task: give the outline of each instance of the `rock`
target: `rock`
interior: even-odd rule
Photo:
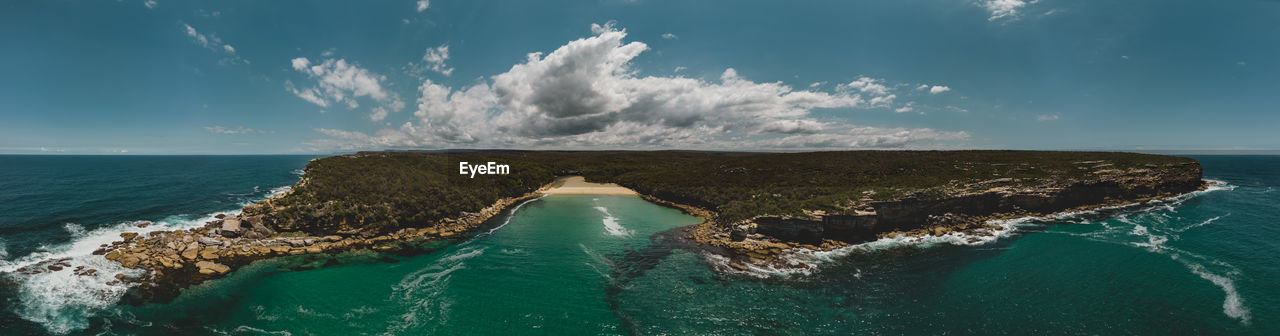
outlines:
[[[199,253],[199,249],[195,247],[188,247],[188,248],[184,250],[181,254],[182,257],[189,260],[193,260],[196,259]]]
[[[305,240],[299,239],[291,239],[286,241],[286,242],[294,247],[304,247],[308,245]]]
[[[203,236],[198,238],[198,242],[203,245],[220,245],[223,243],[219,240],[214,238],[207,237],[203,237]]]
[[[270,249],[273,252],[280,253],[284,253],[289,251],[291,247],[280,245],[274,245],[276,246],[271,246]]]
[[[134,268],[140,263],[141,259],[134,255],[127,255],[122,257],[120,261],[122,266],[128,268]]]
[[[122,273],[118,273],[113,277],[119,280],[121,280],[125,279],[126,275]]]
[[[211,260],[216,259],[219,257],[217,253],[218,249],[217,247],[207,247],[200,251],[200,257],[204,259],[209,259]]]
[[[105,258],[109,260],[115,261],[120,259],[121,255],[122,254],[118,251],[112,251],[108,253],[106,253]]]
[[[221,230],[221,236],[232,238],[240,236],[242,228],[241,225],[241,221],[236,219],[226,219],[222,221]]]
[[[322,240],[330,242],[334,242],[341,241],[343,237],[334,235],[329,235],[331,236],[323,236]]]
[[[305,245],[309,246],[315,244],[317,240],[314,238],[306,238],[302,241],[304,241]]]
[[[308,253],[314,254],[324,252],[322,251],[324,250],[319,247],[308,247],[304,250]]]
[[[62,266],[56,265],[50,265],[46,267],[51,271],[60,271],[64,268]]]
[[[135,225],[139,228],[145,228],[152,224],[152,222],[150,221],[143,221]]]
[[[124,232],[119,235],[127,242],[130,241],[139,235],[135,232]]]
[[[92,252],[92,255],[103,255],[107,253],[108,251],[108,250],[104,248],[100,248],[95,250]]]
[[[218,214],[214,216],[214,218],[219,219],[223,219],[227,217],[225,214]]]
[[[209,261],[201,261],[194,264],[199,268],[198,272],[201,274],[224,274],[230,271],[230,267],[224,265]]]

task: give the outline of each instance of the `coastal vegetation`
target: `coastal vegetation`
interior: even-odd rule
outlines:
[[[1170,156],[1105,152],[991,151],[852,151],[796,153],[757,153],[674,151],[551,152],[502,151],[472,152],[369,152],[313,160],[306,168],[305,180],[289,195],[274,201],[275,211],[261,211],[277,231],[300,230],[319,235],[355,230],[383,233],[406,227],[425,227],[459,214],[483,208],[504,197],[515,197],[535,190],[560,175],[581,175],[594,182],[613,182],[653,197],[715,211],[721,223],[731,223],[763,215],[799,216],[817,211],[827,214],[853,214],[875,203],[904,199],[937,199],[998,188],[1012,189],[1064,187],[1074,183],[1107,179],[1119,174],[1157,175],[1195,164],[1195,160]],[[470,177],[457,173],[459,161],[477,162],[497,161],[511,166],[511,174]]]

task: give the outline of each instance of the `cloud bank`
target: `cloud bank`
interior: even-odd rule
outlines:
[[[346,150],[396,148],[508,147],[525,148],[680,148],[727,149],[889,148],[968,139],[968,133],[920,129],[866,127],[811,117],[813,109],[866,109],[891,107],[897,96],[884,80],[864,76],[838,86],[832,91],[796,90],[779,82],[755,82],[742,77],[734,68],[725,69],[716,80],[681,77],[642,76],[632,66],[632,60],[650,48],[645,43],[625,41],[627,32],[607,24],[591,26],[592,36],[571,41],[549,53],[534,52],[506,72],[483,79],[475,85],[453,88],[423,78],[413,120],[372,134],[336,129],[317,129],[328,137],[307,143],[316,148]],[[364,90],[323,80],[340,66],[328,63],[316,70],[306,59],[295,59],[294,68],[321,79],[322,86],[294,93],[318,104],[340,101],[358,91],[372,96],[375,90]]]

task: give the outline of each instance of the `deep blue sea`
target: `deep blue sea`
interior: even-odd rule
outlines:
[[[729,274],[712,271],[722,260],[671,242],[673,231],[699,220],[630,196],[554,195],[531,201],[493,220],[475,234],[422,254],[390,255],[360,251],[331,256],[301,256],[258,262],[225,278],[193,287],[172,303],[131,306],[117,303],[124,289],[104,284],[108,279],[49,272],[36,275],[0,274],[0,335],[99,334],[211,334],[256,335],[404,334],[687,335],[691,334],[754,335],[864,334],[881,335],[1280,335],[1280,156],[1196,156],[1215,185],[1212,189],[1150,204],[1006,223],[1013,232],[977,245],[952,236],[924,240],[886,239],[835,252],[793,256],[818,267],[810,274]],[[192,227],[294,184],[309,156],[0,156],[0,272],[62,257],[114,274],[120,267],[89,252],[146,219],[157,229]]]

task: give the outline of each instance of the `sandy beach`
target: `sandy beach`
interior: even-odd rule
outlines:
[[[542,191],[545,194],[598,194],[623,195],[639,195],[633,190],[611,183],[606,184],[586,182],[584,178],[580,176],[573,176],[558,180]]]

